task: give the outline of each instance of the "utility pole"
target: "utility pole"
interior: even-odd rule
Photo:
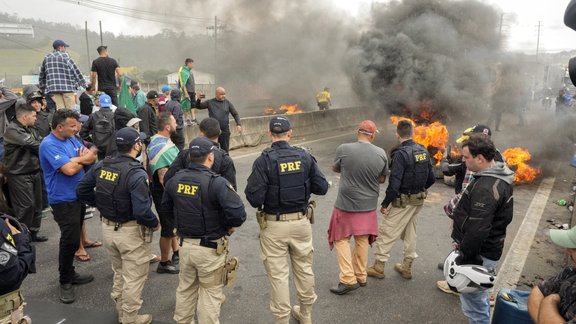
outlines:
[[[100,45],[103,46],[103,42],[102,27],[102,23],[103,22],[99,21],[100,38]]]
[[[87,21],[85,21],[85,30],[86,46],[87,52],[88,64],[89,66],[88,71],[90,71],[91,67],[90,63],[91,61],[90,56],[89,45],[88,36]]]
[[[216,67],[218,63],[218,29],[224,30],[225,26],[221,25],[218,24],[218,19],[216,15],[214,18],[214,24],[215,25],[206,27],[208,30],[212,30],[214,31],[213,35],[214,39],[214,66]]]
[[[538,24],[537,38],[536,53],[536,62],[538,62],[539,51],[540,41],[541,22],[542,21],[539,21]]]

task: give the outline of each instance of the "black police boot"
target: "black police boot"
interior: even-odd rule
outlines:
[[[94,280],[94,278],[92,275],[88,274],[80,275],[82,274],[76,273],[75,273],[72,279],[72,280],[71,284],[76,285],[80,285],[88,283]]]
[[[60,299],[62,303],[68,304],[73,303],[75,300],[75,293],[74,288],[71,283],[67,283],[69,284],[61,284],[60,287]]]
[[[30,234],[31,234],[30,236],[31,242],[44,242],[48,241],[48,238],[44,236],[38,235],[38,231],[31,231]]]

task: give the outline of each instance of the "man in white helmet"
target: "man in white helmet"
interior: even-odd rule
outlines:
[[[455,262],[460,265],[469,264],[482,265],[489,270],[495,269],[502,254],[507,227],[513,216],[513,190],[512,185],[514,174],[504,163],[494,161],[496,150],[492,141],[484,136],[472,136],[462,144],[462,158],[468,170],[474,172],[473,179],[464,190],[461,198],[453,213],[454,224],[451,236],[458,246],[459,255]],[[460,296],[463,311],[471,323],[477,324],[490,323],[489,290],[480,290],[472,292],[462,292]]]

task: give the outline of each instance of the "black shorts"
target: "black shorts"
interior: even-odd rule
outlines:
[[[161,204],[164,191],[162,187],[158,183],[158,185],[151,183],[150,187],[153,200],[159,219],[161,227],[160,232],[161,237],[170,238],[175,236],[175,228],[173,223],[167,216],[167,211],[163,210]]]

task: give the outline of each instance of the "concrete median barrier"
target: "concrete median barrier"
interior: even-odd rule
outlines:
[[[352,129],[358,125],[368,114],[365,107],[351,107],[322,111],[317,111],[286,115],[290,119],[293,131],[293,138],[310,138],[325,133],[342,131]],[[271,138],[267,135],[269,123],[272,116],[262,116],[260,117],[250,117],[241,119],[243,130],[241,134],[236,131],[233,120],[230,121],[232,134],[231,133],[230,148],[233,149],[243,147],[257,146],[263,143],[269,143]],[[188,143],[194,138],[200,135],[199,126],[185,126],[186,143]]]

